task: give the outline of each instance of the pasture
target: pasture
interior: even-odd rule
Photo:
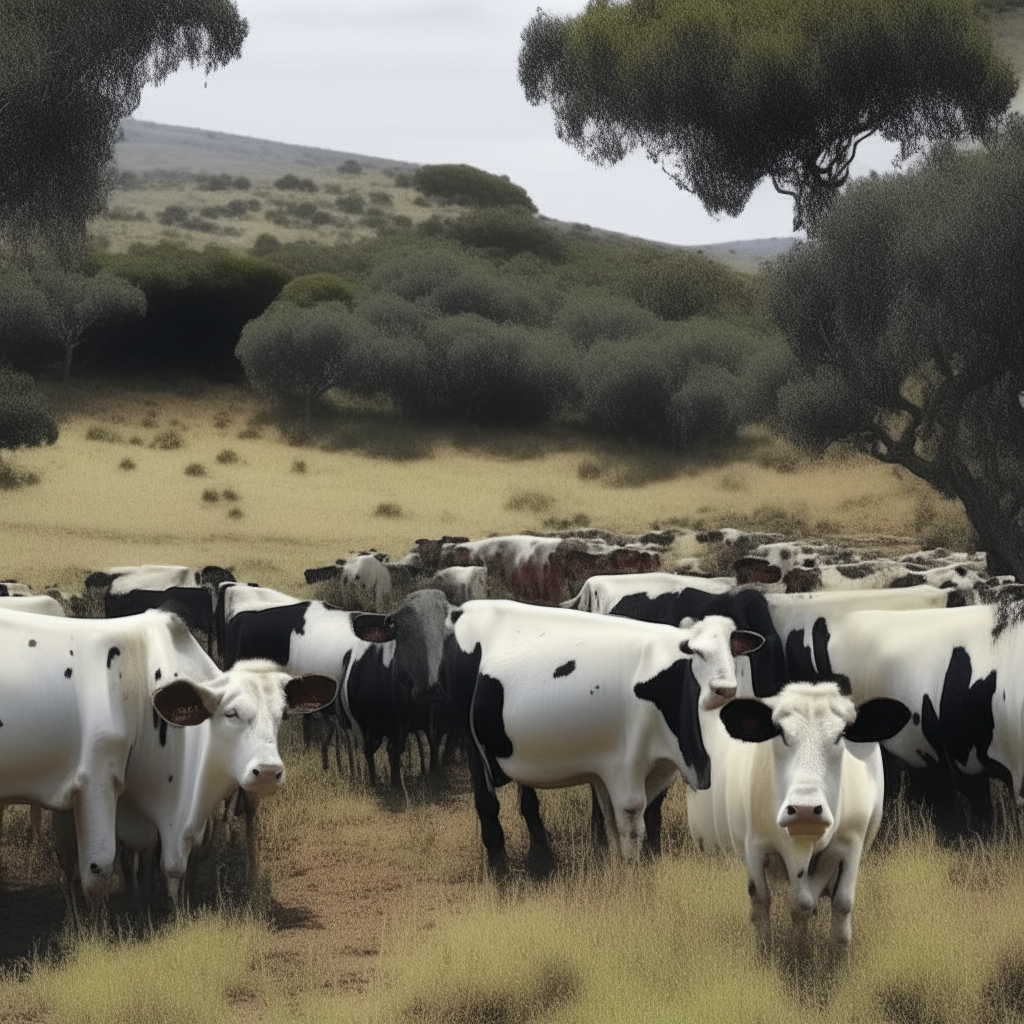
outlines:
[[[500,791],[513,874],[500,888],[487,879],[467,775],[458,765],[439,791],[423,784],[407,761],[409,808],[396,814],[358,779],[321,771],[318,751],[303,751],[296,722],[281,730],[287,787],[261,809],[262,865],[259,883],[247,894],[238,884],[239,824],[222,836],[203,904],[178,921],[141,924],[124,908],[77,931],[66,917],[59,872],[47,837],[31,839],[24,809],[8,810],[1,838],[0,1020],[44,1022],[380,1022],[655,1021],[1012,1021],[1024,1015],[1024,946],[1020,943],[1024,855],[1015,826],[1003,826],[1003,840],[988,848],[939,849],[928,830],[904,814],[896,837],[862,863],[850,960],[832,963],[817,940],[828,934],[826,906],[806,948],[788,942],[785,898],[776,901],[776,945],[766,958],[757,953],[741,864],[700,854],[687,839],[682,788],[676,783],[665,806],[665,856],[634,871],[595,861],[589,847],[589,793],[580,789],[540,794],[560,869],[547,884],[532,883],[521,869],[527,844],[513,786]],[[861,540],[863,547],[892,553],[934,543],[963,548],[971,542],[963,512],[905,474],[847,452],[812,461],[764,431],[750,431],[722,457],[689,459],[599,440],[566,422],[531,432],[410,425],[386,409],[337,395],[308,438],[298,437],[241,388],[149,386],[111,380],[52,395],[61,410],[61,438],[54,447],[17,453],[8,460],[40,482],[0,494],[0,575],[79,591],[85,572],[108,565],[153,562],[233,565],[239,576],[306,597],[301,570],[369,546],[400,556],[420,537],[537,531],[584,524],[638,534],[653,525],[756,527]]]

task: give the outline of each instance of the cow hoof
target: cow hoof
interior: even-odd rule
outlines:
[[[504,881],[509,876],[509,865],[507,855],[503,849],[499,852],[494,854],[488,853],[488,871],[492,879],[496,881]]]
[[[397,790],[389,789],[382,794],[381,798],[381,802],[384,808],[389,811],[395,813],[399,813],[405,811],[407,807],[407,798],[404,790]]]
[[[531,847],[527,857],[526,868],[531,877],[536,880],[543,880],[549,877],[555,868],[555,859],[550,847]]]

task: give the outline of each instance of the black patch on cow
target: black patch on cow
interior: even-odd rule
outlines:
[[[967,575],[967,569],[963,566],[956,566],[953,571],[959,576],[963,577]]]
[[[173,775],[169,775],[168,778],[168,783],[173,783]]]
[[[891,581],[888,588],[904,588],[916,586],[924,583],[925,579],[923,575],[909,573]]]
[[[461,617],[463,613],[463,609],[455,609],[450,614],[450,620],[453,626],[458,622]]]
[[[848,579],[862,579],[872,574],[876,568],[873,563],[869,562],[863,563],[856,563],[844,565],[835,565],[836,570],[839,574]]]
[[[809,648],[805,645],[805,630],[791,630],[787,637],[785,645],[785,656],[789,678],[798,681],[812,681],[815,676],[815,669]]]
[[[191,630],[199,631],[209,636],[213,627],[213,608],[210,593],[205,587],[173,587],[162,590],[135,589],[123,594],[106,593],[104,600],[106,618],[113,618],[139,614],[150,609],[163,609],[178,615]]]
[[[37,641],[34,639],[29,639],[28,644],[29,647],[33,647],[37,646]]]
[[[920,714],[918,712],[914,712],[912,716],[912,720],[914,725],[916,726],[920,724],[921,718]]]
[[[808,868],[808,872],[810,876],[814,875],[816,871],[821,855],[823,851],[818,851],[812,855],[809,861]]]
[[[117,574],[111,574],[99,571],[88,574],[84,581],[84,586],[88,589],[109,587],[117,577]]]
[[[752,879],[748,883],[748,894],[751,898],[757,893],[756,884]]]
[[[120,656],[121,653],[118,647],[114,646],[108,650],[107,659],[107,668],[110,669],[113,660],[115,656]]]
[[[95,863],[90,863],[90,869],[91,873],[98,875],[102,873],[100,867]]]
[[[1005,630],[1021,623],[1024,619],[1024,585],[1008,585],[1001,590],[996,601],[996,620],[992,632],[993,639],[998,639]]]
[[[797,874],[797,878],[800,879],[804,877],[804,869],[801,869]]]
[[[161,720],[158,713],[154,707],[152,712],[153,716],[153,728],[156,729],[158,728]]]
[[[231,668],[238,660],[254,658],[268,659],[280,665],[288,664],[292,634],[303,635],[306,614],[311,602],[302,602],[294,605],[240,612],[227,623],[224,659],[226,668]]]
[[[961,589],[951,589],[948,594],[946,608],[958,607],[962,607],[966,606],[967,602],[966,594]]]
[[[166,746],[167,730],[168,724],[166,720],[160,718],[159,729],[159,740],[161,747]]]
[[[700,688],[693,674],[690,659],[678,661],[649,680],[635,685],[634,692],[638,698],[654,703],[677,739],[684,762],[693,770],[698,790],[710,787],[710,759],[703,742],[698,715]]]
[[[63,674],[66,679],[71,679],[73,672],[72,668],[68,667]]]
[[[500,681],[480,672],[477,677],[471,708],[471,723],[476,738],[486,757],[493,785],[497,788],[510,780],[498,765],[495,758],[512,756],[513,746],[504,728],[503,718],[504,688]]]
[[[155,672],[155,681],[159,681],[162,677],[162,673],[160,669],[158,668]]]
[[[559,678],[567,676],[571,674],[575,671],[576,665],[575,660],[570,660],[556,668],[553,674],[553,678]]]
[[[992,671],[987,677],[972,684],[972,666],[970,657],[964,647],[957,646],[952,652],[943,685],[938,714],[929,696],[925,695],[922,703],[921,726],[925,737],[941,758],[947,755],[958,765],[963,766],[967,761],[972,750],[976,751],[979,759],[989,770],[1002,777],[1006,768],[991,761],[987,754],[995,730],[992,704],[997,682],[996,672]]]
[[[845,866],[845,860],[840,860],[837,872],[836,880],[833,886],[830,894],[830,898],[834,899],[840,885]]]

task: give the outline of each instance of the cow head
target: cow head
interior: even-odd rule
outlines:
[[[736,696],[737,683],[734,658],[752,654],[764,644],[764,637],[757,633],[736,629],[733,620],[719,615],[710,615],[681,630],[687,635],[680,643],[680,651],[690,657],[694,676],[701,689],[700,706],[707,711],[716,708]]]
[[[236,785],[259,796],[271,796],[283,781],[284,770],[277,744],[278,729],[287,712],[307,713],[321,709],[334,700],[338,682],[329,677],[318,675],[293,676],[272,662],[261,660],[239,661],[232,669],[211,681],[200,683],[177,679],[155,690],[151,698],[156,711],[170,724],[178,726],[196,726],[208,720],[211,733],[210,751],[222,770]]]
[[[900,702],[886,698],[869,701],[857,709],[850,698],[842,695],[835,683],[790,683],[777,696],[761,701],[748,699],[734,700],[721,709],[721,721],[731,737],[747,742],[775,741],[772,747],[774,791],[779,803],[775,822],[793,838],[813,845],[833,828],[838,807],[846,739],[855,742],[878,742],[894,736],[907,722],[911,713]]]
[[[752,583],[771,584],[779,582],[782,578],[782,573],[779,566],[771,564],[767,559],[754,557],[745,557],[735,561],[733,565],[738,585],[744,585]]]
[[[452,608],[441,590],[425,589],[412,592],[396,611],[388,615],[359,615],[353,617],[353,628],[359,638],[371,642],[395,641],[394,662],[395,670],[400,680],[407,685],[414,700],[438,699],[442,694],[441,665],[445,641],[452,629],[450,615]]]

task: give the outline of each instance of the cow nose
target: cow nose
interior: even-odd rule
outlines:
[[[262,782],[279,781],[283,778],[284,770],[283,765],[277,764],[262,764],[253,767],[251,772],[254,782]]]
[[[791,836],[821,836],[832,823],[831,815],[826,812],[822,804],[811,804],[787,804],[779,815],[778,824],[785,828]]]

